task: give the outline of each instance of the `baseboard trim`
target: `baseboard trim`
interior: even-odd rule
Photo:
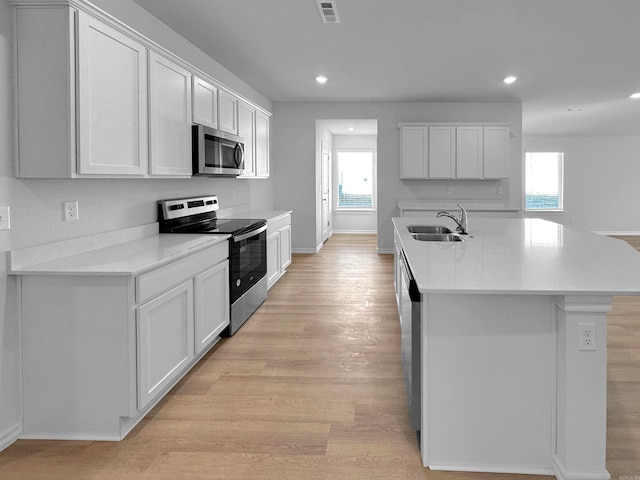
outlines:
[[[605,469],[599,473],[567,473],[563,466],[555,455],[554,456],[552,462],[552,469],[554,474],[558,480],[610,480],[611,476],[609,472]]]
[[[640,236],[640,231],[591,231],[591,233],[608,236]]]
[[[333,234],[350,234],[361,235],[359,234],[366,235],[377,234],[377,230],[335,230],[334,229]]]
[[[0,432],[0,452],[8,447],[20,438],[21,430],[21,425],[17,423],[8,427],[4,431]]]
[[[377,254],[394,254],[395,252],[393,248],[389,249],[390,248],[378,248],[377,250]]]
[[[435,471],[452,471],[465,472],[488,473],[511,474],[544,475],[553,475],[554,473],[553,469],[540,467],[528,467],[508,466],[510,465],[502,466],[478,465],[479,466],[461,465],[457,465],[435,464],[429,463],[428,468]]]
[[[295,248],[297,249],[292,249],[292,253],[295,254],[317,254],[319,251],[319,249],[301,249]]]

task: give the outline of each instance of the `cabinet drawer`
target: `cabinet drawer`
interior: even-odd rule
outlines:
[[[269,235],[280,230],[286,226],[291,224],[291,216],[292,215],[288,214],[284,216],[273,220],[269,220],[267,230],[268,235]]]
[[[141,303],[170,288],[225,260],[228,256],[228,241],[217,245],[206,250],[176,261],[164,266],[139,276],[136,279],[136,299],[137,303]]]

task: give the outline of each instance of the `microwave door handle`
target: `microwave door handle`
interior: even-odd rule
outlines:
[[[237,168],[241,168],[242,165],[244,160],[244,153],[242,147],[240,143],[237,143],[234,150],[234,154],[236,165]]]

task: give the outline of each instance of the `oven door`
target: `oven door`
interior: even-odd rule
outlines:
[[[264,226],[241,235],[231,237],[229,257],[230,263],[230,302],[232,304],[266,275],[267,267],[266,238],[266,224]]]

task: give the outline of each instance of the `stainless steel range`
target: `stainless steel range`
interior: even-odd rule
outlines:
[[[158,202],[160,233],[200,234],[230,234],[229,245],[229,271],[231,314],[230,326],[224,333],[232,336],[238,329],[267,298],[266,219],[220,219],[216,217],[219,207],[217,195],[208,196],[165,200]]]

